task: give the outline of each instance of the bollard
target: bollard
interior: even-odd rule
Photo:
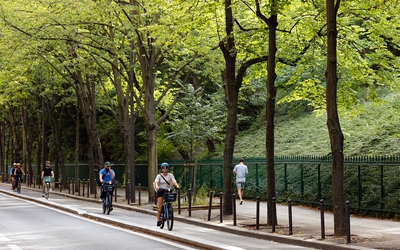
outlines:
[[[220,192],[220,223],[224,222],[223,221],[223,206],[222,208],[223,202],[223,194],[224,193]]]
[[[288,201],[288,205],[289,221],[289,235],[292,235],[293,233],[292,218],[292,205],[291,201],[292,202],[290,198]]]
[[[87,198],[89,198],[90,194],[90,188],[91,184],[90,186],[90,181],[88,178],[87,182],[88,186],[87,184]]]
[[[68,190],[68,194],[70,194],[70,190],[71,180],[69,177],[67,180]]]
[[[189,207],[188,205],[189,213],[189,215],[187,216],[191,217],[191,198],[192,200],[191,196],[192,194],[191,193],[191,189],[188,189],[188,203]]]
[[[63,184],[63,178],[61,175],[59,183],[59,191],[62,192]]]
[[[127,203],[129,206],[130,202],[130,183],[131,182],[127,181],[127,187],[126,185],[127,193],[126,192]]]
[[[86,196],[85,195],[85,184],[86,182],[84,178],[82,181],[82,197]]]
[[[75,179],[74,178],[70,179],[72,180],[72,194],[75,194]]]
[[[276,206],[275,208],[276,203],[276,199],[274,196],[272,199],[272,206],[273,210],[272,217],[272,233],[275,233],[276,219],[275,221],[276,217],[275,219],[276,211]]]
[[[141,185],[139,182],[138,187],[138,194],[139,202],[139,206],[141,206]]]
[[[119,182],[115,181],[114,188],[114,201],[117,202],[117,187],[118,183]]]
[[[80,191],[81,189],[80,184],[81,186],[81,181],[82,180],[78,179],[78,196],[80,196]]]
[[[347,218],[346,225],[347,241],[347,243],[350,243],[351,242],[350,235],[350,202],[348,201],[346,201],[346,214]]]
[[[208,221],[210,221],[211,215],[212,205],[212,201],[213,191],[210,191],[209,194],[209,201],[208,216]]]
[[[325,229],[324,212],[324,201],[322,198],[320,201],[320,209],[321,225],[321,239],[325,239]]]
[[[232,197],[232,203],[233,201],[232,205],[233,209],[233,225],[236,226],[236,196],[234,193]]]
[[[178,188],[177,193],[178,199],[177,197],[178,201],[178,214],[181,214],[181,195],[180,190],[182,189]]]
[[[256,206],[256,230],[259,230],[260,214],[260,197],[255,198],[257,199]]]

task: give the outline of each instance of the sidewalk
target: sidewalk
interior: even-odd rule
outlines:
[[[320,211],[318,210],[300,206],[292,206],[292,216],[293,234],[289,235],[288,207],[283,205],[277,205],[277,214],[278,224],[274,234],[271,228],[266,226],[266,202],[260,203],[260,213],[259,230],[256,229],[256,202],[245,200],[242,205],[236,204],[236,226],[234,226],[233,216],[223,216],[223,223],[220,222],[220,208],[215,208],[211,210],[210,221],[208,221],[208,208],[204,209],[192,209],[189,217],[189,210],[181,208],[181,213],[175,212],[175,220],[186,223],[239,235],[296,245],[313,247],[320,249],[400,249],[400,222],[351,216],[350,222],[351,226],[351,242],[347,244],[347,237],[339,238],[333,237],[333,214],[325,212],[325,239],[321,239],[321,232]],[[136,202],[129,204],[125,197],[125,189],[117,189],[117,202],[114,201],[114,207],[138,212],[153,215],[155,216],[156,211],[153,204],[148,203],[148,192],[143,190],[140,194],[142,203],[139,207],[139,192],[136,193]],[[99,196],[90,195],[87,198],[87,192],[85,189],[85,196],[70,193],[65,189],[61,192],[57,189],[53,189],[52,194],[62,195],[69,198],[89,201],[99,203]],[[35,191],[40,192],[40,188],[26,187],[24,185],[23,189],[29,189]],[[213,203],[219,203],[219,198],[216,198]],[[9,188],[9,184],[0,183],[3,188],[6,184]]]

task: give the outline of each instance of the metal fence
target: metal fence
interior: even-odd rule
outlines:
[[[361,157],[346,157],[344,162],[345,168],[344,177],[345,199],[349,201],[353,209],[396,213],[400,212],[400,156],[381,156],[377,157],[363,156]],[[285,201],[289,199],[295,202],[310,203],[318,204],[322,198],[328,207],[332,202],[332,183],[331,158],[318,156],[276,156],[275,163],[277,201]],[[222,160],[198,161],[196,175],[195,177],[193,164],[181,161],[169,161],[170,169],[174,174],[178,182],[185,189],[193,189],[195,179],[197,189],[203,188],[207,191],[223,192],[223,165]],[[249,174],[246,180],[245,197],[250,198],[257,198],[266,199],[267,184],[266,179],[266,158],[246,158],[244,163],[248,166]],[[147,162],[135,162],[135,170],[136,184],[140,183],[142,187],[148,187],[147,172]],[[123,163],[114,163],[113,168],[116,173],[119,185],[125,185],[125,167]],[[81,163],[79,167],[79,178],[88,180],[89,176],[89,170],[87,164]],[[75,163],[66,163],[67,178],[74,178],[75,170]],[[232,163],[232,169],[237,162]],[[234,178],[232,184],[234,188]]]

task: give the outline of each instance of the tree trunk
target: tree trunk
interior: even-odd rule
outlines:
[[[232,7],[232,0],[225,0],[225,22],[226,38],[225,42],[220,42],[220,48],[223,53],[226,65],[224,78],[225,86],[225,98],[228,111],[227,120],[224,149],[223,170],[224,187],[223,192],[224,196],[223,203],[223,215],[230,215],[233,213],[232,208],[233,182],[233,174],[232,169],[234,147],[235,143],[237,119],[237,104],[239,87],[236,86],[236,81],[235,77],[236,71],[236,58],[235,43],[233,31],[234,21]]]
[[[158,124],[155,115],[156,105],[154,97],[154,91],[155,87],[154,83],[155,77],[155,66],[156,48],[151,38],[146,39],[148,40],[147,44],[148,50],[146,50],[143,41],[143,37],[139,37],[140,51],[141,56],[139,56],[142,73],[142,76],[145,93],[145,98],[144,113],[146,125],[147,150],[148,162],[148,173],[149,195],[149,202],[155,202],[155,195],[153,189],[149,187],[151,187],[155,177],[158,172],[157,151],[157,138]]]
[[[343,144],[344,138],[341,129],[337,109],[337,57],[336,52],[337,40],[336,15],[340,0],[338,0],[336,8],[335,7],[335,0],[326,0],[327,18],[327,27],[328,47],[327,60],[326,83],[326,96],[327,124],[331,144],[332,162],[332,192],[334,220],[334,235],[337,237],[346,235],[346,216],[345,209],[344,186],[343,182],[344,178],[344,163]]]
[[[58,171],[59,168],[61,171],[61,177],[64,184],[65,186],[66,182],[66,172],[64,160],[64,155],[61,142],[61,130],[60,132],[61,127],[59,123],[59,119],[56,115],[55,111],[56,109],[54,101],[55,100],[51,98],[46,100],[45,101],[45,102],[47,106],[47,113],[49,117],[53,138],[54,144],[54,155],[55,177],[55,181],[57,182],[61,181],[59,179],[60,174]],[[62,112],[58,112],[59,115],[62,116]]]
[[[268,76],[267,80],[266,119],[266,150],[267,184],[267,224],[272,225],[273,221],[273,217],[276,225],[277,223],[277,219],[275,205],[272,201],[273,198],[276,197],[275,176],[274,159],[274,120],[276,97],[276,89],[275,84],[276,74],[275,70],[276,64],[276,31],[278,24],[277,19],[277,15],[273,14],[268,20],[269,34],[269,45],[268,50],[269,54],[267,64],[267,68]]]

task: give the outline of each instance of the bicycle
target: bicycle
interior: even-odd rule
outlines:
[[[176,201],[176,197],[177,195],[176,193],[172,193],[172,189],[166,189],[166,190],[163,195],[163,203],[161,212],[160,216],[161,222],[160,228],[163,229],[166,221],[168,230],[171,231],[173,227],[174,217],[173,211],[172,202]]]
[[[14,188],[16,188],[17,193],[19,193],[20,195],[21,191],[21,182],[22,176],[18,175],[14,175],[14,178],[17,178],[16,181],[17,182]]]
[[[44,176],[43,179],[44,177],[45,186],[46,184],[45,191],[45,198],[47,199],[49,198],[50,188],[51,190],[50,184],[52,181],[52,177],[50,176]]]
[[[112,195],[114,187],[114,185],[106,183],[105,182],[102,186],[103,191],[106,192],[105,198],[103,198],[103,203],[102,201],[103,207],[103,214],[107,213],[108,215],[113,210],[112,205]]]

